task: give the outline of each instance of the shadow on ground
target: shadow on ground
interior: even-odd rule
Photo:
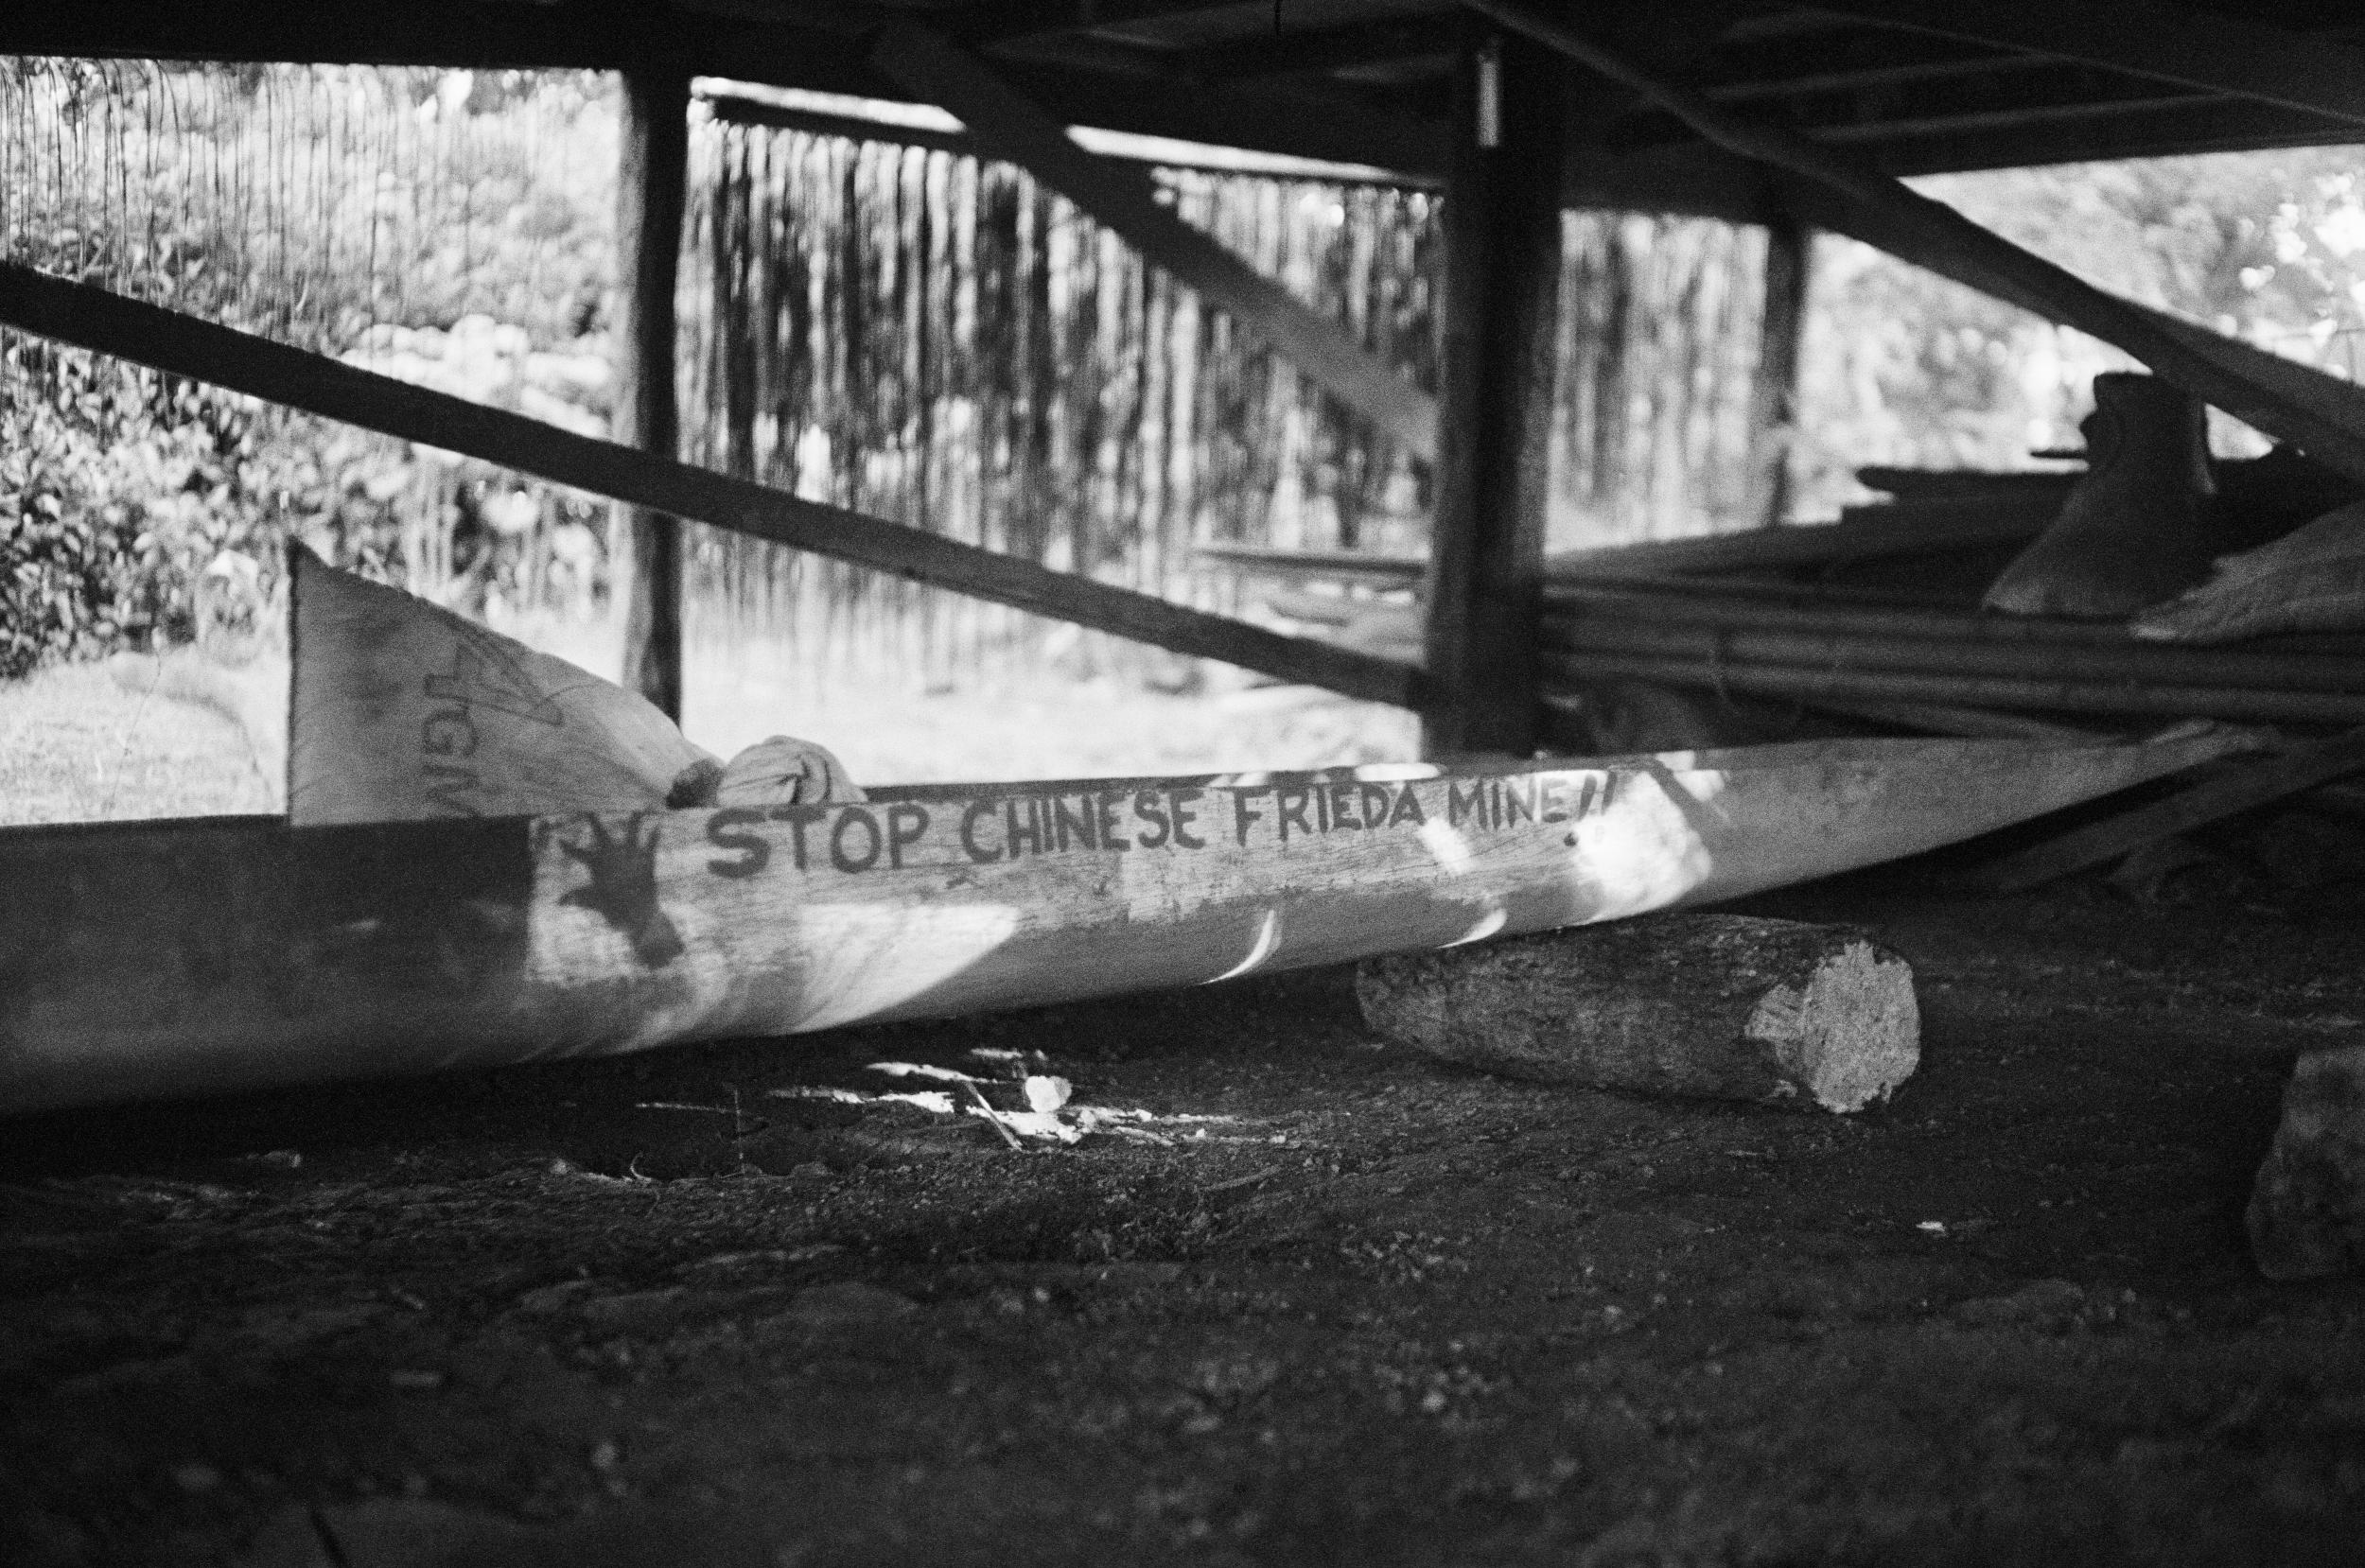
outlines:
[[[1541,1088],[1466,1073],[1378,1045],[1359,1023],[1342,970],[1091,1006],[402,1084],[0,1124],[0,1559],[10,1562],[482,1563],[1288,1562],[2294,1561],[2347,1559],[2365,1521],[2365,1287],[2269,1285],[2250,1265],[2239,1217],[2285,1076],[2268,1015],[2365,1018],[2365,923],[2140,912],[2093,888],[1987,904],[1919,896],[1897,874],[1757,901],[1756,912],[1862,921],[1917,964],[1925,1016],[1925,1065],[1891,1105],[1851,1119]],[[976,1047],[1041,1051],[1087,1103],[1156,1112],[1155,1138],[1101,1135],[1055,1152],[1012,1153],[979,1121],[771,1095],[796,1084],[885,1088],[864,1065],[884,1058],[970,1066]]]

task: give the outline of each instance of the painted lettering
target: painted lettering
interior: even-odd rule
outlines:
[[[867,810],[859,807],[847,807],[842,810],[831,831],[831,862],[837,870],[848,873],[858,873],[868,869],[877,862],[883,848],[883,836],[879,824]],[[859,858],[847,851],[848,829],[856,827],[862,828],[866,847]]]
[[[743,830],[749,825],[764,820],[765,812],[760,809],[729,808],[715,812],[708,821],[706,832],[710,845],[735,852],[739,858],[711,860],[707,863],[710,873],[729,879],[745,879],[758,874],[767,867],[772,846],[762,835]]]
[[[1130,841],[1117,835],[1118,811],[1126,797],[1122,790],[1109,790],[1098,793],[1095,810],[1100,846],[1105,850],[1126,851],[1131,847]]]
[[[1409,823],[1416,827],[1424,826],[1427,820],[1414,785],[1408,781],[1401,785],[1399,793],[1386,819],[1386,826],[1393,828],[1402,823]]]
[[[887,809],[887,850],[891,869],[901,869],[903,865],[902,851],[921,839],[929,825],[929,814],[922,806],[907,802],[890,804]]]
[[[1310,788],[1318,830],[1326,834],[1333,825],[1329,808],[1329,792],[1323,784],[1317,783]]]
[[[1170,828],[1161,797],[1156,791],[1141,791],[1134,795],[1133,808],[1135,817],[1149,827],[1138,832],[1137,841],[1140,847],[1150,849],[1161,847],[1169,841]]]
[[[1070,847],[1071,834],[1087,848],[1096,848],[1096,814],[1091,807],[1091,797],[1086,796],[1081,811],[1071,811],[1064,796],[1051,797],[1052,824],[1057,848],[1062,852]]]
[[[1361,829],[1371,825],[1358,812],[1358,787],[1351,782],[1330,784],[1325,792],[1329,798],[1329,817],[1332,828]]]
[[[1247,839],[1250,824],[1262,819],[1264,813],[1249,810],[1249,801],[1273,793],[1269,787],[1258,787],[1236,789],[1233,792],[1233,802],[1235,810],[1236,844],[1244,847]]]
[[[1014,796],[1005,802],[1005,842],[1011,859],[1019,857],[1022,839],[1029,853],[1041,854],[1043,848],[1043,834],[1036,800],[1025,798],[1025,825],[1021,827],[1019,812],[1022,800]]]
[[[1385,784],[1363,783],[1358,786],[1359,812],[1362,826],[1367,829],[1382,828],[1387,819],[1386,815],[1392,794]]]
[[[1005,850],[998,845],[989,850],[977,841],[976,830],[980,821],[992,817],[997,803],[990,800],[974,800],[970,803],[964,811],[960,828],[960,837],[963,847],[974,863],[990,863],[1002,858]]]
[[[1276,827],[1281,844],[1288,844],[1289,825],[1294,822],[1302,835],[1310,836],[1316,831],[1307,820],[1309,790],[1302,786],[1284,786],[1275,788]]]
[[[768,815],[774,820],[787,822],[791,828],[793,850],[796,868],[801,872],[808,868],[806,828],[822,820],[828,815],[828,808],[809,805],[790,805],[771,808]]]
[[[1205,847],[1205,841],[1190,834],[1186,829],[1196,819],[1196,812],[1188,808],[1202,797],[1206,792],[1199,788],[1191,787],[1168,792],[1174,843],[1180,848],[1195,850]],[[1241,824],[1241,842],[1245,843],[1245,824]]]
[[[464,708],[440,709],[429,714],[422,723],[421,749],[426,755],[448,758],[469,758],[477,752],[480,738]]]
[[[1482,827],[1485,822],[1485,780],[1473,781],[1466,796],[1459,781],[1447,779],[1448,827],[1460,827],[1465,817],[1475,817]]]
[[[1503,795],[1507,824],[1515,824],[1523,819],[1530,821],[1535,820],[1537,815],[1537,779],[1532,774],[1504,789]]]
[[[1556,777],[1543,787],[1541,801],[1543,809],[1540,820],[1552,824],[1566,823],[1571,815],[1567,805],[1568,780]]]
[[[438,763],[426,763],[428,804],[447,815],[461,817],[474,817],[481,814],[475,805],[466,798],[467,793],[479,786],[479,777],[475,771]]]

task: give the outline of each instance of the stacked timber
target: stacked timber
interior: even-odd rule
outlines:
[[[2233,649],[2181,647],[2139,639],[2117,624],[2027,619],[1770,586],[1636,577],[1550,585],[1543,623],[1548,701],[1566,702],[1580,683],[1604,679],[1641,679],[1807,704],[1919,703],[1975,708],[2125,718],[2207,717],[2258,723],[2365,724],[2365,638],[2272,638]]]

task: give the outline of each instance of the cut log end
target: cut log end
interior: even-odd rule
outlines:
[[[1680,915],[1573,930],[1487,946],[1370,960],[1358,971],[1358,991],[1366,1020],[1382,1036],[1440,1058],[1515,1076],[1648,1092],[1782,1104],[1850,1113],[1884,1099],[1918,1066],[1918,1016],[1910,966],[1854,930],[1733,915]]]
[[[1918,1015],[1910,965],[1866,940],[1856,938],[1816,964],[1801,987],[1777,984],[1761,997],[1744,1031],[1746,1037],[1764,1042],[1780,1067],[1784,1082],[1830,1111],[1853,1112],[1884,1098],[1918,1066]]]

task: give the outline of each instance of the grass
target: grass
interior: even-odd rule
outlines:
[[[1010,681],[996,692],[921,693],[891,678],[815,677],[762,644],[702,640],[688,650],[686,728],[692,740],[723,757],[774,734],[792,734],[832,748],[858,781],[876,783],[980,781],[1305,768],[1416,757],[1418,731],[1409,714],[1305,688],[1251,688],[1189,698],[1129,689],[1106,680],[1077,682],[1048,674]],[[58,667],[0,687],[0,823],[49,823],[272,811],[281,809],[236,723],[209,706],[120,687],[101,665]],[[612,632],[581,624],[503,629],[612,679],[617,662]]]
[[[246,813],[275,810],[274,799],[236,723],[206,707],[123,688],[99,665],[51,668],[22,680],[0,683],[0,823],[20,824]]]

